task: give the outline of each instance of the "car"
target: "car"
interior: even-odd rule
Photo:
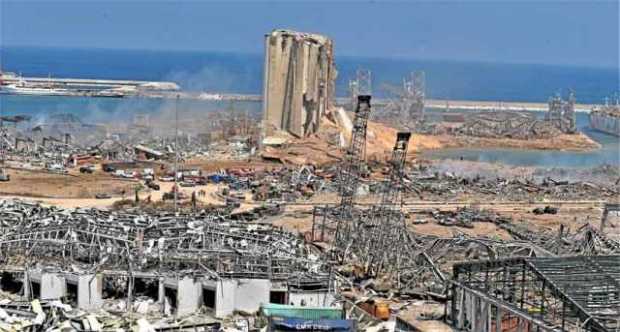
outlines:
[[[0,170],[0,182],[6,182],[10,181],[10,175],[6,173],[1,169]]]
[[[94,167],[88,166],[83,166],[79,168],[80,173],[91,174],[94,172]]]
[[[174,200],[174,192],[167,192],[162,195],[162,200]],[[177,195],[177,199],[180,200],[185,200],[189,197],[187,195],[181,192],[178,192]]]
[[[108,165],[103,165],[102,169],[103,169],[104,172],[114,172],[117,170],[113,167]]]
[[[98,199],[108,199],[112,197],[109,194],[105,193],[99,193],[95,195],[95,198]]]
[[[148,181],[145,183],[147,187],[153,190],[157,190],[156,191],[160,190],[160,185],[152,181]]]

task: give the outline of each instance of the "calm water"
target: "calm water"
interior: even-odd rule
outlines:
[[[427,79],[427,94],[428,98],[503,101],[523,101],[544,102],[551,94],[571,88],[576,91],[578,103],[598,103],[620,87],[618,69],[610,69],[533,65],[498,64],[463,62],[398,60],[344,57],[336,57],[338,72],[337,95],[345,96],[347,83],[357,68],[370,68],[373,72],[374,95],[382,96],[381,86],[385,83],[398,84],[406,73],[413,70],[425,70]],[[183,89],[260,94],[262,87],[262,55],[224,53],[140,51],[86,49],[0,48],[0,68],[30,76],[39,76],[118,79],[167,80],[179,83]],[[4,114],[28,114],[40,120],[53,113],[72,113],[78,115],[86,122],[97,122],[110,118],[129,119],[136,113],[158,112],[174,107],[171,100],[129,98],[121,99],[69,97],[36,97],[0,95],[0,111]],[[604,163],[620,165],[619,138],[593,132],[588,129],[587,114],[578,114],[578,126],[604,146],[601,150],[588,153],[504,150],[476,150],[466,149],[431,152],[428,156],[434,158],[458,158],[523,165],[585,167]],[[223,110],[231,106],[225,102],[201,101],[180,101],[180,112],[209,112]],[[260,112],[259,103],[238,103],[234,109]]]
[[[437,151],[430,151],[423,154],[427,157],[433,159],[458,159],[462,158],[469,161],[477,161],[495,163],[503,163],[522,166],[559,167],[593,167],[601,165],[613,165],[620,166],[620,138],[609,135],[590,129],[589,126],[588,114],[582,113],[577,113],[576,120],[579,129],[593,139],[602,145],[601,149],[589,152],[552,151],[532,150],[498,149],[448,149]],[[543,116],[542,112],[537,112],[539,116]]]

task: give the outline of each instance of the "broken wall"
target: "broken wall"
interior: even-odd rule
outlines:
[[[321,117],[331,108],[334,94],[336,73],[333,54],[333,43],[331,39],[321,35],[297,32],[288,30],[275,30],[270,34],[266,35],[265,44],[264,84],[263,101],[263,124],[265,128],[265,135],[269,136],[280,130],[284,131],[299,137],[304,137],[318,131]]]

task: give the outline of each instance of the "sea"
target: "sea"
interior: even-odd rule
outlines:
[[[351,56],[337,56],[335,61],[338,71],[336,90],[337,96],[346,96],[349,79],[354,78],[356,69],[371,69],[373,96],[386,97],[389,86],[399,86],[404,76],[413,71],[425,71],[427,98],[436,99],[488,101],[546,102],[549,97],[556,94],[566,95],[573,90],[579,104],[599,104],[620,90],[620,76],[618,68],[585,67],[535,64],[517,64],[384,58],[370,58]],[[229,93],[262,94],[263,54],[215,52],[51,48],[44,47],[6,47],[0,47],[0,70],[12,72],[26,76],[143,80],[154,81],[174,81],[184,90]],[[620,166],[620,139],[591,130],[588,125],[588,115],[580,112],[577,116],[577,125],[585,133],[602,145],[600,150],[582,153],[576,152],[497,149],[456,149],[427,152],[426,157],[437,159],[458,159],[544,167],[594,167],[602,165]],[[103,98],[0,95],[0,112],[4,115],[26,114],[41,120],[54,113],[74,113],[86,122],[96,122],[111,118],[118,120],[131,119],[133,114],[155,112],[171,106],[169,100],[141,98]],[[184,100],[179,103],[179,110],[191,112],[225,112],[230,106],[228,102],[214,101]],[[236,102],[234,108],[260,113],[261,104],[249,102]]]

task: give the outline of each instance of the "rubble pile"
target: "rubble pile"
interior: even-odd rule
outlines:
[[[512,178],[504,178],[500,177],[488,178],[479,175],[467,176],[458,176],[449,172],[440,173],[415,170],[407,174],[405,190],[414,195],[426,199],[451,199],[468,196],[478,199],[485,197],[490,197],[494,200],[510,200],[514,201],[554,199],[561,200],[606,199],[616,199],[620,193],[620,188],[617,183],[611,182],[605,184],[583,181],[555,180],[549,177],[541,179],[516,177]]]
[[[140,121],[126,125],[126,132],[116,132],[104,125],[95,125],[82,122],[77,116],[70,114],[55,114],[37,125],[28,117],[22,117],[18,119],[3,117],[4,121],[17,122],[14,126],[3,124],[0,128],[0,149],[3,161],[9,166],[20,169],[45,170],[58,173],[67,173],[67,168],[106,162],[119,162],[150,161],[173,162],[176,158],[180,162],[199,159],[208,160],[248,160],[255,152],[255,143],[249,121],[243,131],[233,130],[225,137],[201,134],[201,133],[179,135],[176,139],[170,134],[154,134],[151,126]]]
[[[478,137],[527,139],[534,138],[548,138],[560,135],[562,131],[549,122],[537,119],[534,114],[522,112],[480,112],[466,116],[466,121],[453,132],[458,135],[464,135]]]
[[[366,262],[360,261],[354,246],[350,248],[352,252],[339,268],[340,273],[349,279],[350,283],[367,294],[382,295],[389,298],[414,296],[441,299],[446,290],[452,271],[452,265],[457,262],[476,260],[490,260],[514,257],[544,257],[586,255],[606,255],[620,253],[620,242],[608,238],[591,225],[586,224],[572,232],[562,226],[560,232],[540,231],[534,232],[523,223],[490,211],[471,208],[465,208],[450,212],[433,211],[429,213],[439,225],[450,226],[473,227],[473,223],[484,222],[493,223],[510,234],[511,240],[506,240],[485,236],[475,237],[455,230],[456,235],[449,237],[440,237],[420,234],[406,228],[399,228],[398,232],[406,232],[401,237],[409,241],[410,251],[398,258],[407,262],[398,270],[388,269],[380,273],[375,273]],[[385,266],[396,266],[396,262],[389,261]],[[367,214],[362,214],[362,218],[377,218]]]

